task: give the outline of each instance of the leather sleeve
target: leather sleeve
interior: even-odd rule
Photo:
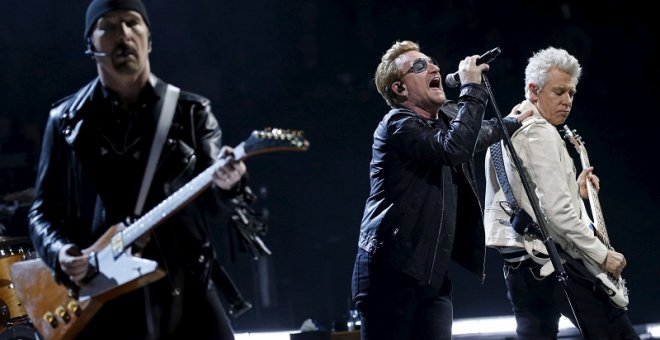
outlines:
[[[61,150],[57,145],[64,142],[60,137],[61,123],[60,117],[62,108],[66,104],[61,104],[52,110],[47,123],[43,137],[41,155],[35,183],[35,198],[28,214],[29,222],[29,231],[32,242],[40,258],[52,269],[58,274],[59,279],[62,275],[58,265],[57,255],[62,246],[70,242],[60,232],[56,223],[61,223],[64,219],[62,215],[65,210],[63,197],[59,196],[62,174],[58,173],[59,169],[58,163],[62,161]]]
[[[188,112],[187,116],[192,117],[194,124],[192,128],[193,141],[191,143],[194,147],[197,160],[197,167],[196,172],[200,172],[213,164],[220,155],[220,151],[223,145],[223,133],[217,118],[213,111],[209,100],[201,96],[195,94],[184,92],[181,99],[186,102],[183,106]],[[211,195],[215,198],[206,204],[213,205],[219,204],[222,210],[226,210],[227,201],[237,196],[243,195],[248,182],[247,172],[241,182],[233,190],[224,190],[213,184],[211,188]]]
[[[489,146],[503,139],[504,138],[504,134],[500,124],[496,117],[488,120],[483,121],[477,144],[477,152],[485,151]],[[503,121],[506,129],[510,137],[517,129],[518,129],[523,125],[516,119],[512,117],[503,117]]]
[[[408,154],[416,159],[433,163],[447,164],[452,166],[470,161],[474,155],[475,147],[480,131],[487,101],[487,93],[481,85],[475,84],[467,84],[462,86],[458,102],[449,110],[456,111],[449,114],[452,118],[447,129],[439,125],[429,129],[429,123],[417,116],[406,113],[396,114],[389,120],[387,130],[393,141],[392,145],[396,147],[400,152]]]

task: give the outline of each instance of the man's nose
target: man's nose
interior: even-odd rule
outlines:
[[[130,28],[127,23],[123,22],[121,23],[120,23],[118,31],[121,38],[122,37],[126,37],[130,35]]]

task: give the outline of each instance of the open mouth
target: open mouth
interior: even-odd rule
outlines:
[[[429,84],[430,89],[431,88],[435,88],[440,89],[441,87],[441,82],[440,77],[434,77]]]

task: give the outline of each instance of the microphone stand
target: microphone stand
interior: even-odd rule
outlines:
[[[497,105],[488,79],[485,73],[482,73],[482,79],[499,122],[502,128],[504,136],[503,140],[517,169],[519,169],[518,173],[537,220],[538,227],[538,231],[542,236],[544,245],[548,251],[548,254],[557,274],[557,280],[564,290],[568,302],[575,319],[576,327],[585,339],[589,339],[583,326],[583,323],[574,303],[574,298],[568,286],[568,276],[565,271],[555,244],[550,236],[548,236],[546,223],[541,213],[541,209],[537,200],[532,198],[535,197],[525,174],[522,170],[521,162],[514,148]]]

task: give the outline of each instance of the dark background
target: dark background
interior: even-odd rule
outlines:
[[[524,97],[524,65],[533,52],[548,46],[563,47],[578,58],[584,71],[568,124],[584,138],[591,162],[602,182],[600,197],[612,245],[627,256],[628,266],[624,273],[630,293],[629,316],[634,324],[660,322],[658,227],[657,133],[658,49],[657,19],[650,9],[633,1],[603,1],[589,6],[571,1],[397,1],[387,0],[223,1],[211,0],[169,1],[145,0],[153,28],[152,72],[166,81],[210,98],[225,133],[225,144],[236,145],[254,130],[270,126],[301,130],[312,144],[308,151],[265,154],[247,160],[253,188],[260,194],[255,208],[268,218],[269,231],[265,241],[274,254],[256,261],[243,252],[227,265],[254,308],[233,322],[238,331],[297,328],[309,317],[326,329],[346,315],[350,299],[350,278],[363,206],[369,188],[368,169],[372,132],[388,108],[375,89],[372,76],[383,52],[396,40],[412,40],[420,43],[423,52],[438,59],[443,75],[455,71],[460,59],[500,46],[502,53],[492,64],[488,74],[500,111],[505,115]],[[32,187],[36,155],[50,103],[71,93],[96,75],[94,62],[84,55],[83,28],[86,1],[2,0],[0,6],[0,194],[5,195]],[[453,267],[455,318],[510,315],[498,254],[488,250],[486,284],[457,266]],[[27,233],[18,208],[16,216],[2,215],[14,236]],[[449,98],[457,98],[457,89],[446,89]],[[483,167],[483,155],[477,156],[480,171]],[[494,109],[490,106],[486,116],[493,117]],[[3,202],[4,210],[13,202]]]

